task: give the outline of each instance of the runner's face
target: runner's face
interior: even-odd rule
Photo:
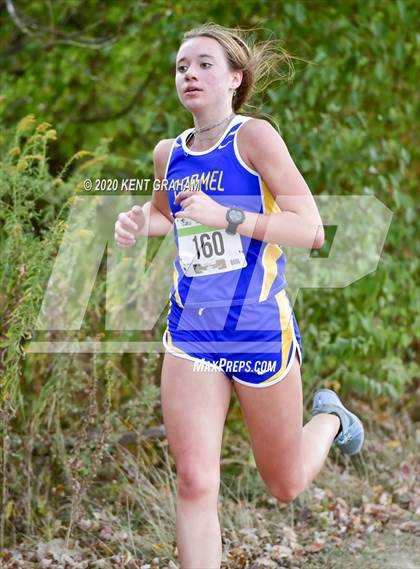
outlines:
[[[232,99],[233,90],[237,85],[237,78],[229,69],[224,50],[220,44],[215,39],[207,37],[197,37],[185,41],[178,50],[176,62],[176,73],[175,78],[177,93],[181,102],[188,110],[192,110],[207,107],[219,107],[223,108],[229,105]],[[185,90],[196,86],[197,90],[188,92]]]

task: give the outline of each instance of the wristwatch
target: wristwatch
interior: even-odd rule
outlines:
[[[228,226],[226,229],[226,233],[233,235],[236,233],[238,225],[245,221],[245,214],[243,210],[237,207],[232,207],[227,210],[226,215],[226,219],[228,222]]]

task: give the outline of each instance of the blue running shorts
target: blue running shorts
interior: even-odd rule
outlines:
[[[167,319],[167,324],[163,337],[163,343],[166,350],[173,355],[195,361],[194,370],[199,371],[221,370],[229,379],[251,387],[260,388],[267,387],[281,381],[288,373],[293,363],[296,349],[301,367],[303,360],[300,331],[285,288],[264,301],[257,303],[233,305],[225,307],[181,307],[171,298]]]

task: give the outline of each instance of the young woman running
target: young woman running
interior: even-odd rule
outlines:
[[[174,139],[161,140],[154,149],[155,178],[166,182],[166,191],[154,191],[150,202],[119,214],[114,233],[119,247],[132,247],[137,236],[165,235],[172,227],[178,252],[174,265],[167,326],[163,339],[165,350],[161,381],[161,397],[164,421],[170,449],[176,465],[178,479],[176,530],[181,569],[220,568],[222,545],[218,513],[221,442],[232,389],[236,392],[249,433],[256,464],[269,492],[281,502],[290,502],[302,492],[321,470],[333,442],[346,454],[356,454],[363,447],[364,429],[358,417],[346,409],[335,392],[324,388],[315,392],[311,420],[303,426],[303,407],[300,368],[303,358],[299,329],[286,290],[284,271],[286,260],[280,245],[320,249],[324,240],[322,222],[313,197],[277,131],[267,121],[237,114],[253,93],[256,82],[286,54],[274,54],[271,41],[251,47],[244,38],[242,32],[207,23],[186,33],[176,55],[176,90],[181,103],[192,115],[195,125]],[[205,371],[197,371],[197,362],[206,362]]]

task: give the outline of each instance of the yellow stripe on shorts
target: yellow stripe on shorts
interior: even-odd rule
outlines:
[[[179,294],[178,285],[178,272],[176,268],[177,267],[174,267],[173,276],[173,281],[175,293],[175,298],[178,305],[182,308],[184,307]]]
[[[177,353],[190,357],[186,352],[180,349],[173,344],[172,338],[171,334],[169,330],[169,324],[167,324],[166,328],[164,333],[166,333],[167,343],[170,349]],[[169,316],[172,306],[172,302],[170,299],[170,303],[168,312],[168,316]]]

